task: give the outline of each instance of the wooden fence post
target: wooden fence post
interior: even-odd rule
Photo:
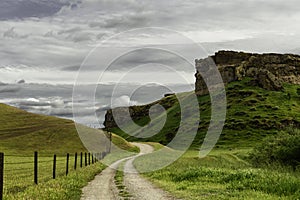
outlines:
[[[87,153],[85,153],[85,166],[87,166]]]
[[[92,152],[92,164],[94,164],[94,154]]]
[[[34,152],[34,183],[37,184],[38,184],[38,152]]]
[[[88,153],[88,164],[89,166],[91,162],[90,161],[90,153]]]
[[[109,148],[108,153],[112,152],[111,151],[112,135],[111,131],[110,133],[109,131]]]
[[[0,200],[4,199],[3,198],[3,186],[4,180],[3,182],[4,178],[4,153],[0,153]]]
[[[69,167],[69,153],[67,153],[66,164],[66,177],[68,175]]]
[[[56,177],[56,155],[54,155],[53,160],[53,179],[57,178]]]
[[[75,154],[74,166],[74,170],[76,170],[77,166],[77,151]]]
[[[80,166],[82,169],[82,164],[83,154],[81,151],[80,160]]]

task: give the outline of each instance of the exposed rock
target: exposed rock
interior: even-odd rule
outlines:
[[[210,76],[216,77],[215,73],[212,73],[216,65],[218,69],[225,85],[233,81],[240,80],[245,77],[249,77],[253,78],[256,84],[264,89],[277,91],[282,89],[282,83],[300,84],[300,56],[288,54],[276,54],[272,53],[268,54],[256,54],[239,52],[229,51],[218,51],[215,55],[205,59],[196,60],[196,70],[197,68],[195,90],[197,95],[203,95],[208,94],[208,89],[205,82],[209,82]],[[206,80],[202,79],[203,74]],[[211,81],[210,83],[219,84]]]
[[[267,70],[263,69],[258,69],[258,71],[256,79],[258,83],[259,86],[265,89],[270,90],[274,90],[276,91],[281,90],[283,89],[282,85],[282,81],[274,75],[274,74]]]

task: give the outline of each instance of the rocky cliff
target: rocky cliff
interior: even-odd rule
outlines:
[[[268,90],[283,90],[282,84],[285,83],[300,84],[300,55],[284,54],[276,54],[272,53],[266,54],[258,54],[228,51],[219,51],[213,56],[204,59],[200,59],[195,61],[197,72],[195,75],[196,79],[195,90],[197,95],[203,95],[208,94],[208,90],[206,86],[205,82],[200,73],[205,67],[205,75],[210,73],[206,71],[212,70],[214,64],[216,65],[221,75],[225,85],[234,81],[241,80],[245,77],[249,77],[253,78],[253,84],[257,85]]]
[[[215,71],[212,67],[216,65],[226,86],[227,108],[226,122],[219,143],[220,145],[231,143],[235,145],[237,141],[246,146],[249,140],[258,141],[268,134],[273,134],[287,127],[291,126],[299,128],[300,124],[299,100],[300,96],[300,56],[287,54],[256,54],[228,51],[219,51],[215,55],[205,59],[196,60],[196,91],[199,104],[201,122],[198,127],[198,133],[193,144],[200,144],[204,138],[211,120],[211,104],[209,96],[203,95],[208,93],[205,82],[201,77],[200,72],[208,75],[209,81],[215,78]],[[153,141],[168,144],[176,134],[181,122],[181,112],[182,108],[178,102],[176,95],[168,94],[163,98],[150,104],[139,106],[133,106],[129,107],[130,116],[135,123],[143,127],[141,131],[155,128],[150,122],[149,113],[149,109],[158,104],[164,107],[167,111],[167,120],[162,130],[154,136],[147,138],[137,138],[129,135],[120,129],[116,123],[111,110],[107,111],[104,124],[106,128],[132,141]],[[125,118],[128,108],[115,108],[116,116],[123,125],[128,124],[127,118]],[[187,120],[193,121],[196,116],[191,112]],[[181,94],[188,97],[191,92]],[[185,132],[189,134],[189,128]],[[130,132],[136,132],[136,130]]]

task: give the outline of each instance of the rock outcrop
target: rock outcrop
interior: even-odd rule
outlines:
[[[196,70],[197,68],[195,90],[197,95],[203,95],[208,94],[208,90],[206,86],[206,81],[202,78],[201,73],[206,75],[212,75],[216,72],[213,71],[213,66],[217,66],[225,85],[231,82],[243,79],[245,77],[251,77],[256,85],[268,90],[283,90],[282,83],[300,84],[300,55],[284,54],[276,54],[272,53],[266,54],[256,54],[239,52],[229,51],[218,51],[215,55],[205,59],[196,60]]]

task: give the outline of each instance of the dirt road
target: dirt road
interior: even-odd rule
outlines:
[[[127,188],[132,197],[131,199],[138,200],[171,200],[175,199],[161,189],[154,186],[148,181],[141,177],[133,166],[133,162],[135,158],[144,154],[150,153],[154,150],[150,145],[137,143],[132,143],[140,148],[140,153],[135,156],[119,160],[108,167],[95,177],[95,179],[88,184],[82,191],[83,192],[81,200],[113,200],[124,199],[118,195],[118,190],[114,182],[115,170],[121,162],[126,162],[124,168],[124,184]]]

